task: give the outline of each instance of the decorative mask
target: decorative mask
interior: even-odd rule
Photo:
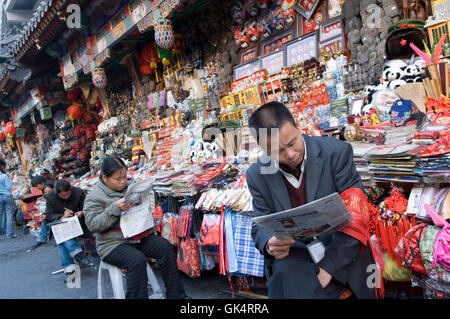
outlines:
[[[272,23],[271,25],[271,20],[269,15],[265,15],[258,18],[257,23],[263,38],[269,38],[273,31]]]
[[[231,8],[232,17],[235,22],[236,23],[240,25],[245,21],[246,11],[245,13],[245,8],[241,1],[236,1],[232,7]]]
[[[258,7],[255,0],[245,0],[244,5],[246,12],[252,17],[254,17],[258,15]]]
[[[271,23],[274,29],[279,30],[283,29],[285,24],[284,18],[282,14],[281,10],[279,6],[272,6],[269,14],[272,18],[272,22]]]
[[[295,9],[291,8],[292,9],[284,10],[282,13],[284,20],[287,25],[291,25],[295,20]]]
[[[270,0],[255,0],[255,1],[257,5],[260,9],[264,9],[268,7],[268,2],[269,4]]]
[[[256,42],[259,40],[260,34],[260,29],[256,20],[253,19],[247,22],[245,27],[247,31],[250,41],[255,42]]]
[[[235,33],[234,34],[236,45],[237,45],[242,48],[244,48],[248,47],[250,39],[247,31],[245,27],[239,27],[235,29]]]

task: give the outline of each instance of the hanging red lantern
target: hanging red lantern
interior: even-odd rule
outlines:
[[[6,139],[6,135],[2,132],[0,132],[0,142],[5,140]]]
[[[83,112],[79,105],[75,104],[73,104],[68,108],[67,112],[71,121],[75,120],[79,120],[83,118]]]
[[[155,69],[157,68],[157,64],[161,61],[158,55],[158,54],[155,43],[148,43],[142,50],[140,54],[141,58],[142,59],[146,62],[150,64],[151,69]]]
[[[67,92],[66,96],[70,101],[75,102],[79,100],[80,92],[81,92],[80,88],[76,88],[72,90]]]
[[[16,134],[17,131],[13,123],[12,122],[8,122],[5,127],[5,132],[9,138],[9,135],[11,135],[11,137]]]
[[[153,73],[155,69],[152,69],[150,66],[150,64],[141,59],[140,66],[140,72],[145,75],[149,75]]]

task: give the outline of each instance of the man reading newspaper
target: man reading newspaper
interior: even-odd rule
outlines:
[[[291,209],[335,193],[339,194],[352,217],[351,223],[336,232],[316,237],[297,238],[275,237],[273,231],[253,223],[252,236],[256,246],[265,257],[267,283],[269,298],[326,298],[330,299],[359,298],[376,298],[376,285],[370,285],[367,277],[371,274],[369,265],[375,265],[374,256],[371,248],[368,229],[369,216],[360,177],[354,165],[352,147],[348,143],[331,138],[304,136],[290,112],[282,103],[271,102],[262,106],[253,113],[249,120],[249,125],[253,136],[266,154],[250,167],[246,174],[248,186],[253,198],[253,205],[255,216],[263,216]]]

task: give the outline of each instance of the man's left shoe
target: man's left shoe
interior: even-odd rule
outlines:
[[[18,237],[15,233],[14,235],[10,236],[7,237],[10,239],[14,239]]]
[[[84,268],[90,265],[90,261],[86,256],[85,258],[84,252],[81,252],[74,256],[74,258],[75,262],[81,267],[79,268]]]

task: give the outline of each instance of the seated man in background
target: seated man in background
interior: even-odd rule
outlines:
[[[90,234],[85,224],[84,220],[83,205],[84,207],[85,194],[83,190],[77,187],[72,187],[70,183],[66,180],[62,179],[55,182],[55,188],[48,193],[46,199],[46,221],[49,223],[75,216],[79,218],[81,226],[85,235]],[[72,273],[68,271],[68,266],[74,263],[74,260],[82,268],[87,266],[91,263],[82,250],[75,237],[57,245],[61,262],[67,277]]]

